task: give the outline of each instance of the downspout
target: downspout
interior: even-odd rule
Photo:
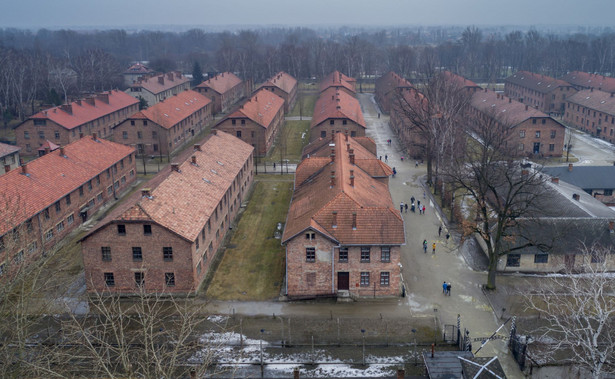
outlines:
[[[335,255],[335,246],[332,247],[331,259],[332,265],[331,263],[332,269],[332,274],[331,272],[332,278],[331,286],[332,290],[331,294],[335,294],[335,259],[334,261]]]
[[[286,256],[285,263],[285,293],[287,297],[288,295],[288,245],[286,245],[285,248],[285,258]]]

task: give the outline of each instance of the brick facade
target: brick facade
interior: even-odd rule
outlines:
[[[577,92],[575,87],[564,81],[546,76],[532,73],[525,71],[520,71],[505,80],[505,88],[504,95],[520,102],[526,104],[547,114],[560,115],[564,113],[564,109],[567,97],[571,96]]]
[[[310,143],[322,138],[330,138],[331,134],[348,132],[351,137],[361,137],[365,136],[365,123],[359,102],[355,97],[343,91],[330,87],[319,95],[315,103],[314,114],[312,118],[310,129]]]
[[[48,140],[57,145],[66,145],[77,140],[83,135],[91,135],[95,133],[101,138],[110,138],[114,127],[131,115],[138,111],[138,100],[120,91],[115,90],[101,93],[89,98],[78,100],[70,104],[47,109],[32,116],[15,128],[16,143],[22,148],[21,154],[25,156],[37,155],[37,150]]]
[[[233,74],[229,72],[225,72],[205,81],[194,88],[194,90],[211,99],[213,103],[213,113],[216,114],[222,112],[224,112],[246,95],[248,87],[248,83],[243,81]]]
[[[20,166],[20,152],[21,148],[14,146],[6,144],[0,143],[0,175],[16,168]]]
[[[297,80],[290,75],[284,72],[279,72],[264,83],[259,87],[265,89],[284,99],[284,110],[287,115],[291,111],[296,101],[298,85]]]
[[[602,139],[611,143],[615,142],[615,94],[596,90],[590,89],[580,91],[576,94],[568,99],[564,116],[564,122],[588,133],[595,137]]]
[[[190,80],[182,75],[181,72],[168,72],[170,73],[148,76],[144,76],[137,79],[126,91],[126,93],[136,98],[140,97],[147,101],[148,108],[177,94],[190,89]]]
[[[388,72],[388,73],[377,79],[375,85],[375,99],[383,112],[393,115],[391,111],[393,106],[393,102],[395,102],[399,93],[404,89],[412,88],[412,84],[407,80],[403,78],[394,72]]]

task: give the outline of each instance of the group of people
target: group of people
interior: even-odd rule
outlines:
[[[427,252],[428,244],[427,240],[424,240],[423,243],[423,248],[425,255]],[[435,254],[436,252],[436,244],[435,240],[432,244],[432,254]]]
[[[410,210],[414,213],[417,206],[420,214],[425,214],[425,210],[426,210],[425,206],[421,204],[420,200],[417,200],[417,204],[415,207],[415,200],[416,200],[413,195],[410,200]],[[408,209],[408,203],[401,202],[400,207],[400,212],[403,213],[407,213]]]
[[[446,295],[450,296],[451,294],[451,283],[449,282],[444,281],[442,287],[443,289],[443,293],[446,297]]]

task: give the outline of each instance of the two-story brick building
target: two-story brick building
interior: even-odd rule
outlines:
[[[11,271],[19,263],[35,259],[42,253],[49,251],[71,231],[84,222],[98,209],[130,187],[136,178],[135,159],[133,148],[98,138],[93,134],[44,155],[0,176],[0,265],[0,274]]]
[[[213,103],[213,113],[216,114],[222,112],[224,112],[241,99],[247,94],[247,84],[234,74],[229,72],[224,72],[213,77],[196,86],[194,90],[209,98]]]
[[[263,88],[254,94],[239,108],[220,121],[214,128],[231,134],[251,145],[255,148],[255,154],[259,156],[265,156],[273,145],[275,138],[284,122],[284,99]]]
[[[533,73],[526,71],[520,71],[505,79],[505,96],[506,96],[535,108],[547,114],[560,115],[564,113],[565,102],[567,98],[577,92],[577,89],[569,83],[565,81],[547,76]]]
[[[128,117],[138,111],[138,100],[121,91],[112,90],[56,107],[49,108],[33,115],[16,127],[15,132],[17,145],[22,148],[21,155],[28,156],[37,155],[37,150],[48,140],[57,145],[66,145],[79,139],[81,135],[91,135],[95,133],[98,137],[107,138],[111,136],[113,127],[124,121]]]
[[[615,141],[615,92],[607,92],[591,89],[582,90],[571,96],[567,99],[566,108],[564,115],[564,122],[579,129],[587,132],[596,137],[612,143]]]
[[[129,86],[142,77],[145,76],[151,75],[155,73],[155,71],[146,66],[140,62],[136,62],[123,72],[122,75],[124,79],[124,84]]]
[[[561,77],[561,79],[573,85],[577,90],[590,89],[598,90],[610,93],[615,91],[615,78],[602,75],[578,71],[572,71]]]
[[[191,158],[181,163],[173,163],[149,182],[142,191],[134,194],[100,222],[98,226],[82,239],[82,252],[88,292],[110,292],[124,294],[133,294],[142,290],[148,293],[194,293],[202,282],[218,249],[235,218],[253,182],[253,148],[229,134],[213,131],[202,144],[196,145]]]
[[[320,94],[315,103],[314,112],[311,122],[310,142],[314,141],[320,138],[328,138],[332,133],[349,132],[351,137],[360,136],[365,136],[365,131],[366,127],[360,104],[356,98],[345,91],[341,91],[334,87],[331,87]]]
[[[170,72],[162,74],[142,76],[132,83],[126,91],[126,93],[136,98],[142,98],[146,101],[148,106],[152,106],[162,101],[186,90],[190,89],[190,80],[183,76],[181,72]]]
[[[388,187],[388,177],[376,178],[373,173],[391,172],[389,168],[362,145],[346,134],[338,133],[326,144],[316,142],[329,156],[315,152],[299,164],[296,171],[294,191],[282,238],[286,251],[286,294],[292,298],[323,296],[396,296],[401,294],[400,263],[400,246],[405,243],[404,224],[399,211],[395,209]]]
[[[563,153],[563,148],[566,130],[565,126],[551,117],[536,109],[490,90],[485,89],[474,93],[470,102],[469,117],[491,117],[508,129],[507,145],[513,154],[520,157],[531,156],[560,157]]]
[[[138,155],[166,156],[175,151],[204,129],[212,120],[212,109],[213,105],[210,99],[192,90],[186,90],[170,97],[163,101],[132,115],[114,128],[114,141],[136,147]]]
[[[284,99],[284,109],[286,114],[291,111],[296,101],[298,84],[297,80],[286,72],[281,71],[262,84],[259,89],[265,89]]]
[[[0,164],[2,164],[3,169],[0,173],[0,175],[13,169],[19,167],[20,161],[19,153],[21,149],[20,147],[6,144],[0,142]]]
[[[356,96],[356,80],[338,71],[334,71],[329,74],[320,81],[319,92],[322,93],[330,89],[330,88],[334,88],[341,92],[345,92],[350,95]]]
[[[390,71],[377,79],[375,83],[375,99],[383,112],[387,113],[391,112],[393,102],[397,101],[397,97],[402,90],[405,89],[413,88],[412,84],[407,80],[394,72]]]

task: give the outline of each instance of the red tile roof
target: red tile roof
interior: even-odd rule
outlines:
[[[561,79],[573,85],[584,88],[592,88],[607,92],[615,92],[615,78],[601,75],[578,71],[573,71],[563,76]]]
[[[190,80],[182,75],[180,72],[169,72],[169,73],[150,76],[145,76],[138,79],[135,83],[131,84],[130,88],[142,88],[154,94],[158,94],[178,86],[188,83]]]
[[[265,128],[269,127],[276,115],[284,105],[284,99],[264,89],[262,89],[257,92],[238,109],[230,114],[220,122],[224,122],[226,119],[233,118],[248,118]]]
[[[335,119],[349,119],[361,126],[365,128],[365,122],[359,101],[354,97],[343,91],[340,91],[332,87],[321,93],[315,104],[311,127],[318,125],[328,119],[334,118]]]
[[[318,231],[341,244],[381,244],[399,245],[405,243],[405,239],[403,221],[398,211],[393,205],[387,184],[377,180],[358,166],[351,165],[344,134],[336,133],[334,141],[335,146],[324,147],[335,150],[335,160],[325,163],[322,157],[309,158],[308,161],[317,160],[317,164],[301,163],[297,168],[297,178],[305,177],[303,170],[311,171],[322,165],[316,172],[310,173],[301,184],[297,180],[282,239],[284,243],[295,236],[310,228]],[[333,212],[337,212],[337,223],[333,226]],[[350,136],[348,141],[352,146],[359,147]],[[353,214],[356,215],[356,228],[353,228]],[[332,177],[335,184],[331,185]],[[353,170],[352,177],[349,170]],[[377,160],[375,156],[371,159]],[[353,186],[351,180],[355,181]]]
[[[51,108],[37,113],[31,116],[30,119],[48,119],[69,130],[77,127],[124,108],[138,103],[140,101],[121,91],[115,90],[100,93],[92,97],[75,101],[70,104]]]
[[[2,143],[0,143],[0,157],[3,157],[7,155],[12,154],[21,150],[21,148],[17,146],[10,145]]]
[[[449,81],[456,84],[461,88],[474,88],[481,89],[481,87],[474,82],[465,78],[465,77],[455,74],[449,71],[444,71],[440,74],[446,79],[444,80]]]
[[[494,115],[500,122],[508,124],[512,127],[532,117],[549,117],[548,115],[532,107],[490,90],[483,90],[474,93],[470,102],[471,106],[483,113],[490,115]]]
[[[567,101],[601,112],[611,115],[615,115],[615,94],[597,90],[592,90],[588,89],[586,90],[582,90],[567,98]]]
[[[297,80],[286,72],[281,71],[261,85],[261,87],[265,87],[274,86],[279,88],[288,94],[292,92],[293,88],[297,85]]]
[[[321,93],[331,87],[343,87],[353,93],[357,92],[356,91],[356,79],[349,77],[338,71],[334,71],[325,77],[320,83],[320,91]]]
[[[44,140],[46,141],[38,148],[38,151],[45,151],[45,149],[50,149],[48,150],[53,151],[59,148],[60,146],[48,140]]]
[[[208,98],[192,90],[186,90],[164,100],[148,108],[134,114],[128,119],[148,119],[167,129],[172,127],[191,115],[204,107],[212,101]]]
[[[155,71],[138,62],[129,67],[127,70],[122,73],[125,74],[145,74],[152,73]]]
[[[376,86],[378,87],[378,91],[384,94],[386,94],[401,87],[413,87],[411,83],[406,79],[394,72],[390,71],[382,76],[376,80]]]
[[[23,173],[24,167],[9,172],[0,177],[0,190],[2,205],[0,209],[0,235],[31,218],[86,183],[117,162],[134,152],[134,148],[102,139],[94,140],[92,136],[87,136],[64,147],[64,156],[60,156],[60,149],[28,162],[25,166],[27,175]]]
[[[149,221],[157,223],[189,241],[194,241],[212,215],[246,162],[252,154],[253,147],[235,137],[223,132],[218,131],[201,144],[201,151],[194,151],[192,155],[196,157],[196,165],[189,159],[180,164],[178,173],[169,169],[154,178],[143,187],[150,188],[150,197],[142,197],[140,193],[135,193],[119,207],[109,214],[91,234],[113,221]]]
[[[242,83],[242,80],[235,75],[229,72],[225,72],[217,75],[214,77],[205,81],[197,86],[199,88],[203,88],[207,87],[212,89],[218,93],[221,94],[225,93],[233,88],[238,85]]]
[[[547,76],[526,71],[520,71],[505,79],[505,81],[527,88],[534,90],[541,93],[548,93],[561,86],[567,87],[572,86],[567,82]]]

